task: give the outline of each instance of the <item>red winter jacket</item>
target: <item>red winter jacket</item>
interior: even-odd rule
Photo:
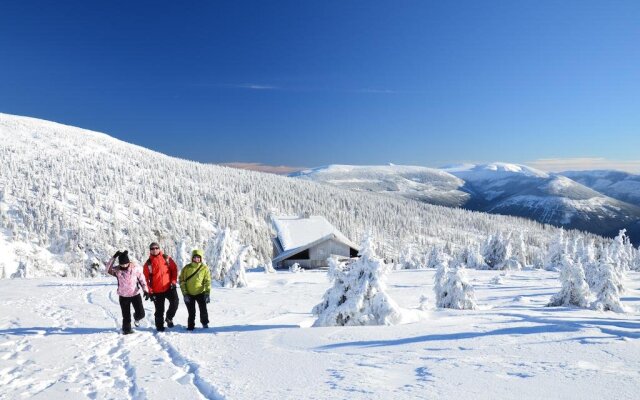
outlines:
[[[163,293],[169,290],[171,284],[177,285],[178,270],[177,266],[171,257],[167,256],[165,257],[161,251],[156,256],[150,255],[149,259],[146,261],[143,268],[145,277],[149,288],[149,293]]]

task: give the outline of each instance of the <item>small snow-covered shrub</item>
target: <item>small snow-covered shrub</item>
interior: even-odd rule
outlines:
[[[561,290],[553,296],[547,306],[551,307],[562,306],[574,306],[582,308],[589,308],[591,294],[587,283],[581,261],[573,262],[567,255],[563,255],[560,266],[560,280],[562,284]]]
[[[401,311],[396,302],[387,295],[386,290],[385,280],[390,268],[384,261],[376,256],[371,235],[366,235],[362,242],[359,254],[360,258],[347,266],[333,258],[329,259],[329,276],[333,284],[324,294],[322,302],[313,308],[313,313],[318,317],[313,326],[378,325],[393,325],[401,322]]]
[[[303,270],[298,263],[295,263],[289,267],[289,272],[296,273],[303,272]]]
[[[423,311],[429,310],[428,309],[428,298],[426,295],[422,295],[420,298],[420,304],[418,308]]]
[[[28,276],[27,264],[25,262],[21,261],[20,261],[17,269],[12,275],[11,273],[11,278],[14,279],[27,278]]]
[[[264,272],[268,274],[269,273],[275,273],[276,271],[273,265],[272,261],[268,260],[270,261],[267,261],[263,264]]]

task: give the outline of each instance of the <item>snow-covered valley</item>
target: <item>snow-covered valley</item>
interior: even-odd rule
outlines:
[[[211,328],[185,332],[186,312],[182,303],[176,317],[177,327],[166,333],[154,333],[151,303],[145,303],[147,318],[134,335],[124,336],[119,333],[120,319],[115,279],[76,280],[59,278],[0,281],[0,398],[7,399],[133,399],[183,398],[254,399],[383,399],[492,398],[635,399],[640,388],[640,273],[629,272],[622,300],[631,312],[625,314],[559,307],[544,307],[559,287],[557,273],[539,270],[505,272],[468,270],[480,306],[479,310],[442,310],[434,308],[433,270],[403,270],[390,273],[387,293],[418,321],[392,326],[310,328],[314,318],[309,312],[329,286],[325,272],[263,274],[259,272],[248,273],[251,287],[239,289],[213,288],[210,309]],[[428,298],[425,312],[418,309],[423,294]]]

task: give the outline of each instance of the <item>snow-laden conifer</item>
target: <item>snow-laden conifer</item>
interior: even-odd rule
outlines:
[[[566,241],[564,235],[564,230],[560,229],[552,241],[550,242],[545,260],[545,269],[550,271],[554,271],[558,270],[561,264],[563,255],[567,253],[567,246]]]
[[[440,308],[463,309],[475,309],[477,306],[473,287],[468,281],[463,263],[458,258],[454,258],[449,266],[442,263],[436,274],[434,289],[436,296],[436,305]]]
[[[183,268],[186,265],[191,262],[191,260],[187,248],[186,240],[182,239],[176,246],[176,251],[174,259],[179,269]],[[207,258],[207,262],[211,262],[208,260]]]
[[[625,309],[620,300],[622,283],[619,279],[616,269],[606,249],[599,262],[597,269],[597,275],[594,290],[596,296],[596,300],[593,305],[596,310],[604,311],[625,312]]]
[[[426,267],[425,256],[418,251],[415,245],[408,245],[404,246],[400,253],[399,258],[400,269],[421,269]]]
[[[483,249],[483,258],[489,269],[504,269],[506,261],[510,259],[512,255],[511,245],[508,239],[500,232],[489,237]]]
[[[330,259],[329,277],[332,281],[332,287],[325,292],[322,302],[314,307],[313,313],[318,317],[313,326],[375,325],[392,325],[401,322],[401,310],[394,300],[390,298],[386,292],[385,278],[391,268],[375,255],[374,244],[371,235],[366,235],[362,242],[358,259],[346,266],[334,259]]]
[[[427,268],[436,268],[443,262],[447,260],[448,256],[444,251],[442,247],[437,246],[433,246],[429,254],[427,261]]]
[[[582,308],[586,308],[590,305],[591,295],[589,287],[586,281],[584,271],[580,260],[575,262],[570,259],[568,255],[563,255],[561,259],[560,268],[560,273],[559,278],[561,282],[561,290],[553,296],[548,304],[549,307],[564,306],[574,306]]]
[[[229,288],[240,288],[248,286],[245,270],[245,261],[247,254],[251,248],[250,246],[243,246],[239,252],[235,261],[232,266],[224,277],[223,286]]]
[[[229,270],[236,261],[241,248],[238,238],[238,232],[226,227],[216,235],[210,242],[205,251],[205,256],[210,268],[211,274],[211,279],[223,284],[227,275]]]

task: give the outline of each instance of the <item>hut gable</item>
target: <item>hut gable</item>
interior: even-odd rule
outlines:
[[[352,257],[357,253],[358,247],[332,225],[323,216],[279,216],[271,218],[276,235],[273,239],[274,245],[274,255],[273,262],[277,267],[284,268],[296,263],[303,267],[308,268],[327,267],[326,259],[331,256]]]

